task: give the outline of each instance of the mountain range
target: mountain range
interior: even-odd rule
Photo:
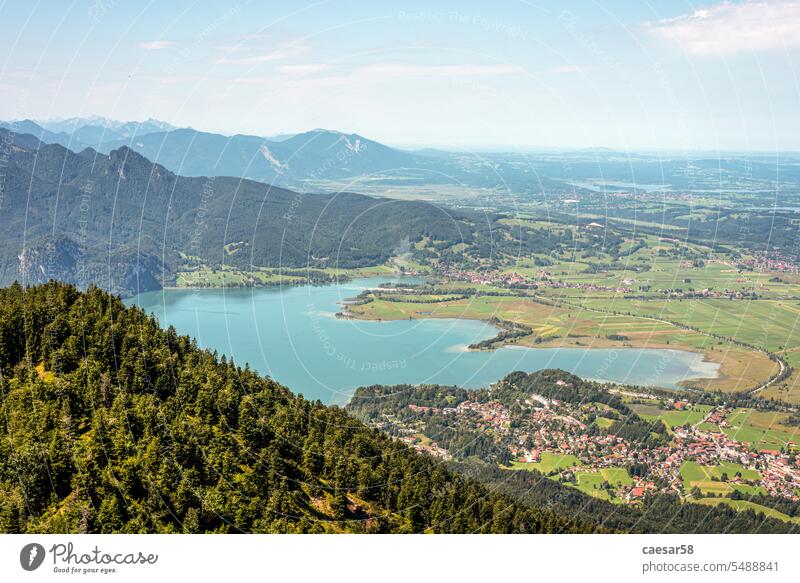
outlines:
[[[377,198],[352,193],[320,194],[295,192],[253,180],[229,177],[180,176],[123,145],[106,155],[89,148],[77,153],[58,144],[43,144],[33,136],[0,130],[0,156],[5,160],[3,229],[0,235],[0,286],[19,279],[31,284],[55,278],[85,287],[92,284],[124,294],[153,289],[172,282],[178,269],[188,259],[213,267],[225,265],[246,269],[265,267],[352,267],[380,264],[407,245],[429,238],[447,245],[462,243],[490,254],[497,231],[508,230],[494,215],[450,209],[426,202]],[[360,141],[350,142],[358,150]]]
[[[46,144],[56,143],[77,151],[90,147],[97,149],[102,143],[125,140],[130,140],[136,137],[156,132],[170,131],[176,128],[170,124],[158,120],[150,119],[140,122],[133,121],[122,122],[98,116],[93,116],[86,118],[80,118],[76,117],[43,121],[35,121],[28,119],[9,122],[0,121],[0,127],[19,133],[31,134]]]
[[[615,190],[628,191],[722,189],[726,183],[751,191],[771,191],[779,176],[781,186],[800,186],[800,165],[797,154],[785,153],[779,157],[744,153],[656,153],[624,152],[598,148],[564,151],[512,152],[464,152],[429,149],[410,151],[393,148],[357,134],[323,129],[267,137],[241,134],[229,135],[175,127],[163,121],[122,122],[96,117],[57,120],[0,122],[2,128],[33,135],[45,144],[59,144],[77,152],[89,147],[104,154],[125,146],[177,174],[191,177],[220,176],[250,179],[300,191],[340,190],[343,183],[391,186],[455,186],[463,192],[473,188],[493,190],[522,203],[549,193],[591,196]]]
[[[310,181],[347,179],[356,176],[389,173],[405,176],[424,168],[430,169],[437,162],[430,157],[394,149],[356,134],[320,129],[297,134],[285,134],[270,138],[238,134],[229,136],[186,128],[176,128],[165,122],[150,119],[143,122],[119,122],[97,117],[41,122],[26,120],[0,123],[0,127],[19,133],[32,135],[46,144],[59,144],[77,152],[89,147],[105,155],[121,147],[127,147],[173,172],[186,176],[227,176],[268,182],[283,186],[302,186]]]
[[[325,130],[315,130],[295,135],[279,141],[248,135],[225,136],[188,129],[179,129],[170,131],[153,133],[131,139],[100,143],[99,151],[106,153],[123,146],[127,146],[171,170],[185,176],[202,176],[207,175],[232,176],[285,185],[300,185],[309,180],[324,179],[344,179],[360,175],[415,169],[421,164],[417,156],[387,147],[358,135]]]
[[[527,249],[547,253],[558,240],[543,240],[537,232],[513,232],[496,212],[471,211],[421,201],[378,198],[342,191],[342,186],[372,184],[451,184],[463,189],[487,187],[490,207],[514,211],[543,192],[604,204],[605,192],[568,184],[598,176],[624,181],[626,171],[651,184],[692,180],[709,184],[746,172],[758,188],[766,188],[775,170],[767,160],[735,157],[713,160],[700,157],[690,160],[694,174],[684,173],[686,161],[640,155],[631,160],[616,152],[576,153],[566,166],[554,152],[526,160],[518,154],[472,155],[437,151],[411,152],[395,149],[358,135],[320,129],[275,139],[243,135],[227,136],[172,126],[155,120],[121,123],[97,117],[38,123],[28,120],[0,124],[0,152],[3,220],[0,235],[0,286],[18,279],[32,284],[55,278],[85,287],[93,283],[117,293],[130,294],[172,284],[186,262],[212,268],[229,266],[245,270],[266,267],[354,267],[379,264],[411,244],[426,240],[440,255],[456,244],[475,259],[505,252],[512,257]],[[800,166],[787,159],[780,173],[783,186],[800,179]],[[787,218],[782,233],[791,238],[791,219]],[[673,210],[679,218],[685,211],[680,205]],[[100,141],[94,148],[82,140]],[[507,196],[491,196],[500,188]]]
[[[71,118],[59,120],[53,120],[38,122],[48,132],[61,133],[71,135],[73,140],[77,143],[96,148],[103,143],[118,140],[128,140],[156,132],[169,131],[177,129],[168,123],[153,119],[148,119],[141,122],[132,121],[122,122],[98,116],[94,116],[87,118]]]

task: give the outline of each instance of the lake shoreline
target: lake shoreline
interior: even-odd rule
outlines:
[[[588,350],[629,348],[651,350],[678,350],[702,356],[704,365],[719,364],[714,376],[691,376],[680,381],[679,388],[714,392],[718,391],[733,393],[749,391],[773,377],[779,366],[765,353],[735,344],[715,349],[715,345],[705,348],[689,343],[673,342],[633,336],[620,340],[599,336],[580,335],[554,336],[546,337],[533,334],[497,343],[486,350],[492,350],[506,346],[522,346],[530,348],[579,348]],[[369,310],[351,310],[349,305],[343,305],[343,318],[360,321],[382,321],[386,322],[404,320],[446,319],[450,318],[488,322],[491,318],[483,318],[474,315],[464,316],[448,313],[440,315],[433,311],[406,313],[403,318],[388,316],[374,317]]]
[[[378,277],[357,279],[338,285],[307,285],[270,288],[163,288],[125,301],[156,315],[163,327],[174,325],[178,332],[195,338],[200,346],[215,350],[272,378],[307,398],[334,404],[345,404],[357,387],[373,385],[424,384],[456,385],[469,389],[489,386],[512,372],[559,368],[580,376],[621,385],[658,387],[669,390],[680,390],[679,381],[707,373],[698,362],[696,354],[681,350],[666,355],[649,349],[589,346],[555,347],[542,343],[529,347],[522,342],[508,343],[487,350],[467,348],[497,336],[501,329],[484,320],[457,318],[421,318],[406,320],[349,319],[333,316],[347,299],[387,281],[386,274]],[[651,376],[661,358],[666,370],[662,376]],[[409,283],[417,278],[401,278]]]
[[[498,340],[492,347],[470,349],[470,350],[490,352],[503,347],[518,347],[530,349],[547,348],[577,348],[589,350],[612,349],[675,350],[703,355],[705,362],[712,363],[718,362],[708,357],[715,353],[707,351],[688,345],[677,344],[673,345],[653,342],[637,342],[637,339],[628,339],[623,341],[600,337],[582,336],[560,336],[545,338],[532,334],[521,337],[504,340]],[[412,320],[450,320],[479,321],[491,324],[491,318],[483,319],[471,317],[438,316],[432,312],[419,312],[420,317],[414,316],[407,318],[383,318],[363,317],[363,314],[350,311],[348,307],[360,305],[356,303],[340,302],[343,309],[338,317],[348,320],[366,322],[390,322]],[[530,338],[536,338],[535,342],[530,342]],[[586,345],[581,341],[590,341]]]

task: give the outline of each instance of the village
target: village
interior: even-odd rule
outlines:
[[[787,273],[799,273],[800,269],[797,264],[792,261],[779,251],[775,250],[771,250],[768,252],[756,252],[752,258],[743,259],[739,262],[739,266],[757,271],[775,271]]]
[[[477,271],[450,265],[437,266],[435,270],[436,275],[443,278],[448,281],[457,281],[466,282],[477,285],[483,285],[499,287],[520,288],[536,288],[536,285],[530,278],[515,272],[510,273],[497,270],[489,271]]]
[[[494,401],[480,402],[467,399],[453,407],[439,408],[410,404],[407,409],[416,415],[404,423],[392,414],[380,421],[384,429],[391,425],[401,433],[400,439],[415,449],[444,460],[458,457],[458,452],[450,452],[437,443],[433,435],[421,440],[417,420],[429,415],[441,415],[482,434],[495,436],[507,449],[516,467],[542,468],[541,461],[547,455],[552,466],[547,475],[570,485],[576,481],[576,475],[611,469],[646,468],[622,483],[604,483],[604,488],[620,501],[636,505],[648,492],[674,493],[684,498],[701,496],[698,488],[688,488],[681,469],[686,462],[712,468],[727,463],[742,470],[715,477],[708,476],[707,480],[725,482],[733,489],[759,489],[771,496],[797,501],[800,487],[800,464],[792,451],[795,445],[791,441],[784,450],[760,450],[726,435],[721,429],[726,427],[730,410],[724,407],[714,407],[699,424],[670,427],[671,439],[668,445],[646,447],[597,428],[585,420],[585,413],[574,405],[532,394],[522,405],[522,413],[515,415],[504,404]],[[692,404],[676,400],[671,405],[679,410]],[[702,430],[699,425],[720,427],[720,431]],[[568,463],[576,458],[579,463]]]
[[[436,269],[435,274],[445,282],[465,282],[475,285],[492,286],[497,288],[520,289],[529,289],[533,290],[542,288],[570,290],[577,290],[583,292],[611,293],[641,296],[655,296],[671,299],[755,299],[760,292],[771,291],[766,286],[755,286],[733,289],[726,288],[722,289],[709,288],[695,289],[681,287],[652,289],[650,285],[631,277],[621,279],[618,285],[607,285],[595,282],[566,281],[558,279],[552,274],[542,268],[533,276],[527,276],[513,271],[509,272],[497,270],[487,271],[479,271],[464,269],[452,266],[443,266]],[[796,270],[793,266],[789,268],[785,262],[770,260],[768,264],[778,266],[773,270],[786,272]],[[748,282],[747,278],[741,278],[741,282]]]

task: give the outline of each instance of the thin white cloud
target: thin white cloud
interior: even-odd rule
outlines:
[[[327,70],[329,66],[325,64],[313,63],[308,63],[306,64],[301,64],[283,65],[275,67],[275,72],[282,75],[293,76],[303,76],[310,75]]]
[[[274,65],[267,73],[254,75],[249,72],[245,75],[234,74],[221,77],[197,76],[161,76],[156,78],[161,84],[170,85],[191,81],[206,81],[214,79],[225,79],[227,83],[233,83],[243,85],[274,85],[279,82],[283,88],[299,88],[305,90],[321,89],[325,87],[371,85],[401,81],[408,79],[431,77],[450,79],[516,75],[524,73],[525,69],[520,66],[511,64],[469,64],[431,65],[397,62],[381,62],[351,68],[322,63],[297,63]]]
[[[442,78],[472,78],[476,77],[512,75],[524,73],[526,69],[512,64],[471,64],[431,65],[396,62],[382,62],[346,69],[325,64],[316,63],[283,65],[274,67],[269,75],[249,75],[235,78],[236,84],[251,85],[274,84],[279,80],[284,88],[301,88],[305,90],[314,90],[326,87],[345,86],[374,85],[378,83],[396,82],[408,79],[429,77]]]
[[[756,0],[739,3],[724,2],[696,11],[691,14],[645,24],[647,30],[654,36],[690,53],[703,56],[721,56],[744,52],[800,49],[800,0]]]
[[[213,62],[217,64],[228,64],[251,65],[294,58],[302,56],[310,52],[311,48],[307,45],[299,44],[294,44],[277,48],[268,52],[247,56],[235,57],[227,55],[213,59]]]
[[[151,78],[164,85],[173,85],[189,83],[193,83],[214,80],[210,77],[205,75],[164,75],[160,76],[156,76]]]
[[[398,63],[380,63],[363,67],[356,73],[362,75],[378,75],[392,77],[414,77],[443,76],[462,77],[507,75],[523,73],[524,69],[518,65],[508,64],[467,64],[445,65],[433,65]]]
[[[564,65],[550,68],[545,70],[545,73],[558,74],[566,74],[577,73],[583,71],[583,67],[576,65]]]
[[[140,43],[135,46],[140,49],[149,50],[162,50],[176,45],[177,43],[173,41],[163,40],[154,40]]]
[[[6,82],[10,80],[20,80],[24,82],[32,82],[38,79],[42,79],[44,78],[41,74],[37,74],[34,70],[20,69],[14,70],[7,70],[0,72],[0,81]]]

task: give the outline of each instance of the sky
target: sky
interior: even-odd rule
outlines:
[[[656,150],[800,150],[800,0],[766,0],[697,3],[665,0],[609,1],[381,2],[377,1],[263,2],[138,2],[119,0],[59,1],[0,1],[0,119],[43,119],[98,115],[120,120],[160,119],[181,126],[228,134],[241,133],[265,136],[324,128],[352,132],[396,146],[512,150],[597,147]]]

